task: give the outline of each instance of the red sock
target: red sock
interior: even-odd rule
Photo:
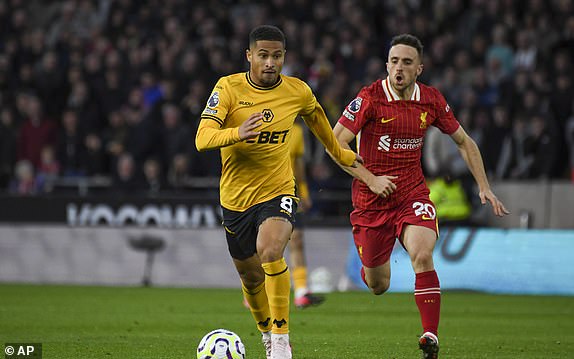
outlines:
[[[423,328],[423,332],[430,332],[436,335],[438,334],[438,328],[440,313],[440,286],[438,277],[435,271],[433,270],[416,274],[415,287],[415,300],[419,310]]]
[[[360,273],[361,275],[361,277],[366,286],[368,287],[367,280],[366,282],[366,277],[364,267],[361,267]]]

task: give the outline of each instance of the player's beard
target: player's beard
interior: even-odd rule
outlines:
[[[277,83],[279,75],[279,73],[278,72],[270,73],[263,72],[261,75],[260,80],[264,86],[271,86]]]

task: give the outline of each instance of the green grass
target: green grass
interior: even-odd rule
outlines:
[[[195,349],[201,337],[210,330],[221,327],[232,330],[240,335],[247,349],[247,358],[265,358],[259,335],[249,313],[242,305],[240,290],[58,286],[0,285],[0,345],[9,342],[43,342],[43,358],[195,358]],[[441,358],[572,358],[574,351],[574,297],[506,296],[447,292],[442,295],[443,308],[440,328]],[[293,310],[291,316],[291,338],[295,359],[367,358],[419,358],[417,343],[421,323],[411,294],[387,294],[377,297],[365,292],[331,293],[322,306],[303,310]]]

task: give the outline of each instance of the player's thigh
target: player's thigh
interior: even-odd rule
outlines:
[[[432,252],[436,244],[437,238],[436,232],[426,227],[415,225],[405,225],[402,235],[402,240],[405,247],[409,253],[426,252]]]
[[[269,217],[259,226],[259,230],[257,238],[257,251],[260,255],[262,262],[268,262],[277,260],[283,257],[284,250],[289,240],[292,230],[292,224],[287,220],[280,217]]]
[[[257,249],[262,262],[274,261],[283,257],[283,253],[292,233],[295,213],[297,209],[297,204],[293,197],[288,195],[282,195],[264,203],[258,213],[258,222]]]
[[[402,235],[402,241],[410,257],[415,272],[420,272],[434,269],[432,256],[437,239],[437,235],[436,232],[429,228],[417,225],[406,225],[403,230]]]
[[[435,207],[428,195],[423,193],[418,196],[414,196],[410,199],[405,201],[398,210],[397,217],[397,236],[409,254],[414,266],[423,261],[423,266],[432,265],[432,255],[438,236],[438,224]]]

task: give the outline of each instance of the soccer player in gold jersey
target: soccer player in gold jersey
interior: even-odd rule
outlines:
[[[294,303],[297,308],[306,308],[310,306],[319,305],[324,301],[324,297],[310,292],[308,285],[308,278],[307,263],[304,250],[304,236],[303,232],[304,222],[303,214],[311,208],[312,203],[306,179],[304,159],[305,147],[303,131],[305,131],[299,121],[295,121],[292,131],[292,138],[290,144],[290,150],[291,164],[294,172],[297,188],[298,196],[300,199],[293,230],[289,244],[289,253],[292,279],[294,288]]]
[[[202,115],[196,138],[196,146],[199,151],[221,149],[222,171],[220,182],[220,200],[223,212],[223,221],[229,251],[242,283],[242,289],[258,328],[261,332],[267,358],[280,359],[292,359],[289,337],[289,311],[290,275],[283,254],[293,228],[294,215],[297,209],[296,187],[289,156],[289,144],[296,115],[300,115],[311,130],[319,139],[333,157],[343,165],[352,166],[363,160],[352,151],[341,147],[334,135],[324,112],[308,85],[296,78],[280,75],[285,57],[285,37],[281,30],[271,25],[263,25],[251,30],[246,56],[250,66],[248,72],[234,74],[220,78],[212,91]]]

